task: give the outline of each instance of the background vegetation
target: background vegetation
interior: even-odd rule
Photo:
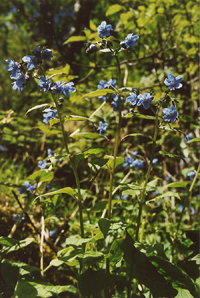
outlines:
[[[168,260],[173,246],[174,254],[173,263],[183,270],[196,283],[198,276],[197,260],[188,261],[197,255],[198,245],[198,209],[199,182],[198,180],[190,193],[191,181],[186,175],[198,167],[198,142],[184,142],[185,136],[192,132],[193,139],[199,138],[198,115],[198,95],[199,91],[198,64],[199,17],[196,0],[189,1],[159,0],[130,1],[94,0],[17,0],[7,1],[3,0],[0,4],[0,55],[0,145],[8,150],[0,150],[0,236],[8,236],[14,223],[14,214],[21,212],[19,200],[23,206],[27,200],[16,192],[30,175],[38,170],[38,161],[46,158],[49,147],[57,154],[64,153],[62,137],[58,126],[50,131],[43,122],[42,110],[35,110],[26,114],[31,107],[51,101],[49,95],[38,90],[36,80],[31,80],[21,93],[12,89],[10,74],[4,69],[7,65],[6,58],[18,61],[26,55],[30,55],[37,46],[52,49],[54,57],[50,62],[46,62],[44,67],[48,75],[61,72],[66,75],[57,77],[61,80],[74,81],[77,92],[71,95],[69,101],[65,100],[61,110],[62,115],[76,115],[88,117],[102,104],[102,99],[81,97],[85,94],[96,90],[100,80],[118,79],[116,60],[108,53],[99,51],[92,54],[86,54],[87,43],[99,40],[97,28],[103,20],[112,25],[114,30],[110,40],[124,40],[128,33],[136,34],[140,37],[135,47],[129,51],[121,51],[118,56],[122,72],[123,86],[139,89],[139,93],[153,92],[157,101],[165,93],[166,87],[163,83],[171,70],[175,76],[182,74],[183,78],[183,87],[174,93],[179,115],[179,119],[174,127],[180,131],[159,131],[156,152],[159,164],[151,173],[151,180],[160,179],[157,185],[157,191],[166,192],[165,185],[170,182],[184,182],[177,187],[170,189],[180,196],[155,199],[157,195],[152,192],[148,192],[148,202],[143,211],[145,230],[143,240],[138,246],[147,256],[152,246],[159,256],[161,247]],[[37,201],[28,213],[31,218],[32,226],[27,215],[18,227],[13,238],[20,240],[30,237],[39,240],[42,209],[45,214],[46,242],[44,249],[44,267],[48,266],[51,260],[55,258],[57,252],[68,245],[68,237],[79,234],[79,225],[76,201],[71,196],[58,194],[51,199],[44,200],[41,206]],[[95,236],[96,223],[104,211],[109,182],[109,175],[106,169],[96,172],[85,159],[78,169],[84,201],[84,219],[87,237]],[[140,133],[153,136],[154,124],[150,119],[133,118],[122,121],[121,138],[129,134],[135,134],[134,138],[129,136],[120,144],[119,155],[125,158],[130,152],[138,151],[145,164],[143,171],[133,171],[128,180],[138,182],[145,177],[152,144],[147,138],[136,135]],[[85,138],[81,134],[70,138],[70,152],[77,154],[97,143],[106,149],[107,153],[112,154],[115,131],[116,115],[107,104],[96,116],[95,122],[86,123],[70,121],[65,122],[65,128],[70,136],[78,127],[82,133],[96,133],[99,121],[109,119],[109,124],[107,137]],[[19,280],[26,281],[15,262],[22,262],[39,269],[40,258],[38,245],[34,242],[24,249],[2,254],[2,261],[0,277],[0,297],[11,297]],[[58,285],[74,285],[67,295],[65,287],[59,297],[78,297],[77,282],[77,263],[70,264],[64,261],[68,264],[55,265],[45,272],[43,281]],[[133,238],[137,219],[137,202],[132,191],[128,192],[130,200],[114,199],[114,217],[116,221],[121,219],[134,228],[129,233]],[[62,162],[55,165],[53,171],[52,190],[68,186],[76,188],[74,178],[67,160],[62,158]],[[109,281],[114,288],[113,297],[128,297],[124,289],[125,281]],[[190,284],[187,288],[181,285],[176,297],[194,297],[198,293]],[[115,182],[116,187],[128,171],[119,164]],[[150,297],[148,290],[132,290],[134,294],[143,297]],[[82,290],[85,296],[101,297],[101,285],[98,293]],[[111,264],[117,273],[116,263],[122,259],[112,257]],[[11,267],[18,276],[9,277],[7,273]],[[118,238],[123,230],[126,226],[116,228]],[[33,280],[39,278],[37,270],[33,269]],[[99,243],[97,251],[108,253]],[[172,153],[171,157],[159,153],[159,151]],[[151,111],[139,110],[144,114],[153,115]],[[49,236],[49,231],[56,231],[56,237]],[[83,36],[76,41],[69,38],[74,36]],[[20,289],[19,285],[14,297],[19,297]],[[98,261],[98,257],[93,268],[99,269]],[[132,245],[131,240],[126,236],[127,245]],[[88,243],[88,250],[93,249],[94,244]],[[130,108],[126,103],[124,116]],[[157,294],[153,289],[154,297],[165,297]],[[119,191],[115,194],[121,196],[123,192]],[[123,268],[123,262],[119,264],[119,268]],[[79,289],[83,283],[79,279]],[[126,263],[132,262],[125,258]]]

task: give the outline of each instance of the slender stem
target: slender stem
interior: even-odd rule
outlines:
[[[152,163],[154,156],[156,146],[156,142],[158,131],[158,111],[156,114],[155,133],[154,131],[153,143],[151,153],[150,160],[147,172],[145,181],[142,192],[141,193],[139,203],[139,209],[137,221],[136,233],[135,240],[138,241],[139,233],[140,223],[141,221],[142,211],[144,200],[145,193],[146,189],[150,174],[152,167]],[[140,238],[141,242],[142,241],[143,233]]]
[[[60,122],[63,138],[67,154],[69,154],[69,157],[71,165],[75,178],[77,187],[78,195],[78,199],[79,211],[80,221],[81,237],[84,238],[84,228],[83,223],[82,206],[82,199],[80,189],[80,183],[78,174],[76,165],[75,165],[73,160],[70,154],[68,146],[68,137],[67,133],[64,129],[64,126],[62,118],[58,104],[52,93],[51,92],[53,100],[56,106],[57,111]]]
[[[185,199],[182,211],[180,215],[180,217],[177,225],[176,234],[175,234],[172,246],[170,258],[170,262],[173,262],[174,251],[176,243],[178,236],[178,234],[179,230],[183,215],[184,215],[185,209],[187,205],[188,201],[187,199]],[[191,200],[192,196],[192,191],[195,184],[197,178],[200,171],[200,164],[199,164],[196,174],[192,182],[189,190],[189,201]]]
[[[120,95],[118,97],[118,111],[119,119],[117,127],[115,144],[114,149],[114,155],[112,168],[110,172],[110,183],[109,194],[108,207],[108,211],[107,216],[109,220],[111,217],[111,210],[112,194],[113,190],[112,190],[114,178],[114,174],[115,168],[116,159],[118,151],[119,142],[120,138],[120,133],[122,121],[122,118],[121,113],[122,107]],[[119,89],[121,86],[121,73],[120,64],[117,55],[115,55],[116,61],[117,61],[119,76]]]
[[[43,251],[44,235],[45,224],[44,221],[44,214],[42,214],[41,221],[41,228],[42,226],[41,230],[40,245],[40,265],[41,275],[44,276],[44,271],[43,273],[44,267],[44,256]]]

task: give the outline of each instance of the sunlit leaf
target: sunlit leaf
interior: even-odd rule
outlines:
[[[86,37],[84,36],[71,36],[68,40],[63,43],[63,45],[73,42],[79,42],[86,41]]]

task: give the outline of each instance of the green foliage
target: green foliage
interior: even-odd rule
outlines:
[[[197,46],[199,35],[197,0],[185,1],[164,0],[154,1],[120,1],[71,0],[45,1],[20,0],[16,1],[1,1],[0,6],[1,41],[0,116],[0,145],[8,149],[0,152],[0,219],[0,254],[1,258],[0,273],[0,297],[38,297],[155,297],[198,297],[198,281],[199,257],[197,248],[199,244],[198,233],[198,213],[199,175],[191,181],[186,174],[198,168],[199,133],[198,112],[198,53]],[[10,73],[5,70],[7,58],[20,62],[25,55],[32,55],[35,48],[39,46],[53,49],[53,58],[32,74],[22,93],[12,89]],[[70,98],[51,97],[53,92],[38,91],[39,76],[49,76],[52,83],[59,81],[66,83],[74,81],[77,93],[70,94]],[[151,110],[132,105],[125,100],[132,93],[141,94],[149,91],[154,97]],[[170,92],[163,83],[170,72],[183,76],[183,88]],[[170,102],[176,104],[180,119],[173,123],[164,123],[162,109],[170,106]],[[103,41],[98,35],[97,28],[104,20],[114,28],[112,35]],[[120,43],[130,32],[139,36],[137,45],[126,50],[120,47]],[[116,94],[123,97],[125,108],[120,119],[119,114],[111,108],[110,104]],[[58,116],[50,121],[49,126],[42,122],[42,112],[47,107],[58,108]],[[144,165],[143,169],[122,166],[126,157],[142,160]],[[117,79],[116,89],[97,89],[99,81]],[[25,181],[38,185],[32,193],[18,194],[16,188],[22,188]],[[107,135],[99,135],[98,128],[100,120],[108,123]],[[38,160],[47,160],[49,169],[38,170]],[[20,212],[25,212],[22,221],[14,222],[13,215]],[[96,44],[96,53],[84,53],[90,44]],[[185,143],[186,135],[192,132],[193,138]],[[158,165],[151,166],[154,157],[158,157]],[[47,158],[47,151],[50,147],[54,153]],[[9,237],[12,230],[15,239]],[[101,96],[106,96],[106,100],[102,102]],[[118,72],[121,68],[121,78]],[[57,232],[52,236],[51,231]]]

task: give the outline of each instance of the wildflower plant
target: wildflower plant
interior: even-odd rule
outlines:
[[[176,128],[179,114],[179,104],[172,98],[171,93],[181,88],[183,78],[180,74],[176,77],[170,72],[164,82],[168,89],[160,98],[150,90],[145,93],[136,86],[132,87],[123,86],[123,73],[120,62],[119,57],[121,51],[127,51],[127,55],[131,54],[132,47],[136,47],[139,39],[138,34],[130,33],[122,40],[116,38],[110,39],[112,34],[117,34],[110,25],[103,20],[97,29],[97,40],[88,40],[86,47],[86,54],[96,55],[98,51],[102,54],[108,53],[114,61],[116,70],[111,78],[101,79],[96,89],[82,95],[81,99],[94,99],[100,103],[96,110],[92,112],[90,116],[80,115],[67,115],[66,111],[62,112],[61,105],[68,105],[72,93],[79,91],[79,86],[56,72],[52,75],[42,66],[49,63],[53,56],[52,50],[38,47],[23,57],[19,63],[9,59],[5,70],[12,72],[10,78],[14,80],[13,89],[21,92],[28,87],[30,79],[37,83],[37,90],[41,97],[45,94],[50,102],[40,104],[29,108],[28,113],[36,109],[43,119],[46,136],[55,134],[53,128],[57,127],[56,134],[62,135],[62,144],[55,155],[48,146],[45,152],[47,157],[40,157],[37,163],[37,169],[18,191],[20,195],[28,194],[27,203],[15,223],[11,233],[12,237],[24,213],[34,204],[41,204],[41,235],[40,248],[41,260],[40,267],[42,275],[53,266],[71,266],[79,288],[75,293],[84,297],[103,293],[101,297],[109,298],[120,292],[120,284],[127,298],[139,295],[146,295],[156,297],[175,297],[178,293],[177,289],[180,285],[173,285],[174,271],[178,274],[185,288],[185,276],[175,263],[175,250],[179,228],[186,205],[183,207],[172,244],[170,255],[166,256],[164,250],[164,246],[153,246],[144,241],[145,229],[147,225],[149,202],[160,205],[158,201],[166,197],[180,199],[180,195],[170,190],[165,194],[166,185],[159,184],[161,178],[154,177],[160,161],[159,155],[166,157],[177,158],[176,154],[159,149],[161,135],[163,131],[185,134]],[[43,251],[45,235],[45,222],[48,218],[48,205],[59,205],[58,198],[60,194],[71,199],[76,208],[70,220],[77,216],[79,221],[77,225],[71,222],[70,230],[75,234],[65,238],[59,251],[47,238],[46,244],[55,249],[57,256],[45,269],[43,265]],[[63,180],[66,185],[57,189],[48,188],[46,183],[55,182],[59,160],[67,167],[68,175],[74,179],[74,188],[67,179]],[[143,132],[131,133],[132,120],[139,121],[144,119],[152,122],[151,135],[145,134],[145,126]],[[148,139],[150,151],[149,155],[134,142],[134,136]],[[75,137],[88,138],[92,147],[82,148],[82,142],[78,151],[74,149]],[[200,166],[197,170],[185,174],[193,181],[188,191],[188,196],[191,197],[193,188],[200,171]],[[66,121],[78,121],[86,123],[70,133]],[[56,230],[51,228],[48,233],[50,238],[56,241],[62,238]],[[196,294],[196,287],[191,280],[190,293]],[[183,182],[172,184],[178,187],[185,187],[189,181]],[[100,188],[97,182],[105,175],[106,179],[101,181]],[[73,103],[77,108],[71,107],[73,111],[78,109],[78,103]],[[82,169],[86,166],[89,178]],[[124,139],[131,139],[129,144],[124,143]],[[70,284],[66,291],[74,289]],[[123,208],[119,211],[118,207],[120,203]],[[159,270],[161,265],[166,271]],[[59,98],[62,93],[66,98]],[[102,215],[97,219],[99,211]],[[126,125],[129,129],[128,134],[126,129]],[[106,132],[109,127],[109,136]],[[127,208],[122,204],[128,204]],[[138,284],[144,285],[138,288]],[[95,214],[91,219],[91,214]],[[170,183],[166,186],[171,187]]]

